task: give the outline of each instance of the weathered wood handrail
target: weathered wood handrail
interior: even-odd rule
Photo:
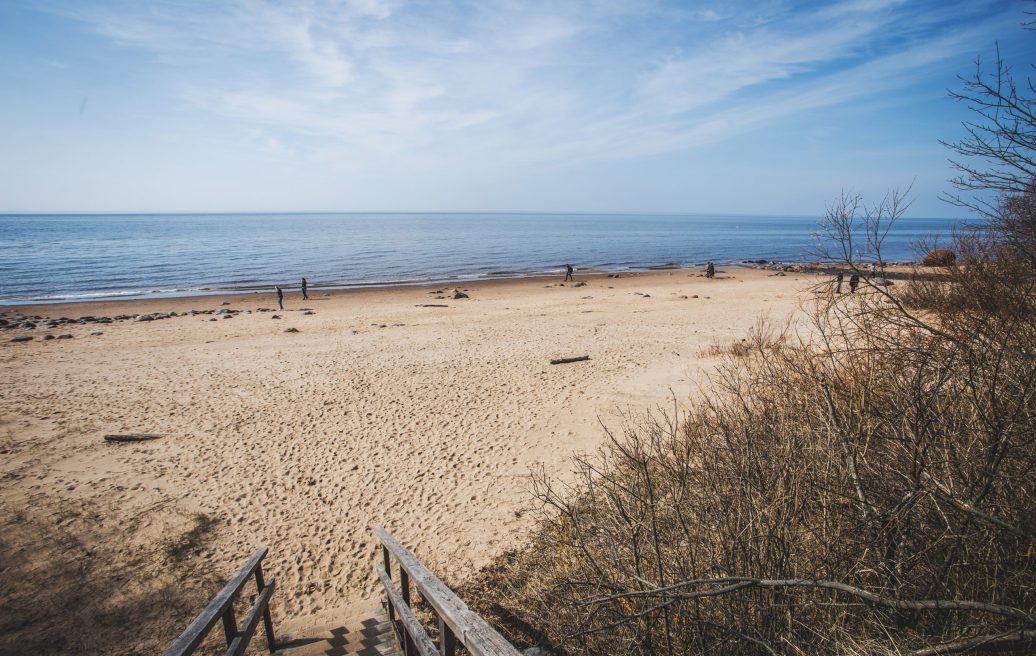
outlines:
[[[238,656],[244,653],[258,625],[259,619],[263,620],[269,652],[273,653],[276,647],[272,621],[269,608],[269,601],[275,589],[275,582],[272,578],[268,583],[263,580],[262,561],[269,551],[265,546],[255,552],[234,576],[165,652],[163,656],[188,656],[194,652],[218,621],[222,620],[228,647],[225,654],[229,656]],[[233,603],[238,594],[254,573],[258,595],[239,630],[234,613]]]
[[[432,573],[408,550],[385,530],[378,527],[372,530],[381,543],[383,563],[375,568],[385,588],[388,599],[389,617],[406,655],[432,656],[435,652],[434,644],[412,613],[410,605],[410,583],[411,579],[423,599],[432,607],[438,617],[440,638],[439,655],[453,656],[458,642],[475,656],[521,656],[519,652]],[[391,561],[393,557],[398,564],[400,590],[396,590],[391,577]]]

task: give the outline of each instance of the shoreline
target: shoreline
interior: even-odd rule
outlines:
[[[213,299],[221,302],[238,298],[273,295],[274,288],[266,286],[237,288],[159,291],[135,293],[114,293],[83,298],[61,298],[32,300],[0,301],[0,315],[10,311],[26,313],[40,308],[82,306],[96,307],[101,304],[132,303],[155,301],[183,301],[193,299]],[[489,274],[440,279],[422,279],[361,283],[309,283],[310,296],[320,295],[446,286],[459,288],[463,286],[531,281],[546,281],[564,277],[563,273],[534,272],[509,274]],[[715,260],[715,266],[736,270],[763,270],[825,274],[846,268],[839,262],[742,260],[731,262]],[[690,266],[680,265],[652,265],[631,269],[612,269],[596,268],[576,269],[575,275],[589,278],[634,276],[662,272],[704,270],[705,263]],[[899,269],[910,266],[918,266],[916,262],[887,262],[887,267]],[[297,284],[283,287],[286,294],[299,294],[299,288]]]

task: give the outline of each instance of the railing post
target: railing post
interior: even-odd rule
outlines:
[[[276,641],[273,628],[272,617],[269,608],[269,604],[264,608],[263,619],[265,633],[268,645],[268,649],[271,654],[275,652],[276,648]],[[258,593],[261,594],[265,587],[265,583],[263,575],[262,565],[260,561],[255,571],[255,576]]]
[[[390,553],[388,547],[384,545],[382,545],[384,571],[391,580],[391,568]],[[395,626],[396,615],[394,607],[390,600],[388,604],[388,614],[390,622]]]
[[[223,614],[222,619],[225,635],[228,647],[237,635],[238,631],[232,602]]]
[[[454,656],[456,648],[456,638],[451,628],[444,621],[440,616],[438,622],[440,637],[440,654],[443,656]]]
[[[402,568],[400,568],[400,584],[401,596],[408,607],[412,607],[410,591],[410,575]]]
[[[404,603],[407,607],[412,609],[410,590],[410,576],[402,566],[399,567],[399,582],[401,594]],[[405,656],[409,656],[416,652],[416,647],[409,633],[405,632],[404,651]]]

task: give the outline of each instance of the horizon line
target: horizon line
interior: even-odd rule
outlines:
[[[612,211],[562,211],[540,210],[533,211],[513,210],[331,210],[223,211],[181,211],[161,210],[157,211],[0,211],[0,217],[24,216],[185,216],[189,215],[208,216],[265,215],[267,216],[288,215],[477,215],[520,215],[617,216],[684,216],[741,217],[798,218],[823,219],[823,214],[780,213],[766,214],[739,212],[641,211],[632,210]],[[953,221],[968,221],[981,220],[981,217],[961,217],[906,215],[898,218],[917,219],[933,219]]]

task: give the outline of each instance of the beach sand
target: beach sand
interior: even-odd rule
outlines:
[[[61,623],[60,611],[33,587],[60,588],[85,576],[103,588],[104,612],[123,612],[137,623],[136,633],[161,645],[174,637],[199,609],[189,610],[259,546],[268,546],[267,575],[277,577],[274,621],[332,612],[376,595],[374,524],[386,527],[442,578],[455,583],[521,540],[531,523],[528,473],[539,466],[564,479],[574,453],[592,451],[606,439],[601,423],[619,429],[621,414],[688,401],[717,359],[704,353],[710,345],[738,341],[762,316],[778,321],[795,316],[816,275],[724,268],[713,281],[685,270],[589,277],[581,288],[552,279],[467,283],[468,299],[437,299],[429,286],[328,293],[316,288],[304,303],[296,290],[288,290],[284,312],[255,312],[277,306],[272,294],[70,304],[21,308],[25,313],[59,316],[230,309],[243,311],[230,319],[185,315],[159,321],[66,326],[49,332],[73,334],[73,339],[40,341],[43,331],[4,331],[0,357],[0,469],[5,579],[16,573],[23,583],[0,594],[0,602],[26,624]],[[162,439],[131,444],[105,444],[108,433],[157,433]],[[193,598],[178,602],[174,572],[197,583]],[[551,366],[550,358],[589,355],[590,361]],[[9,343],[15,334],[35,334],[29,343]]]

